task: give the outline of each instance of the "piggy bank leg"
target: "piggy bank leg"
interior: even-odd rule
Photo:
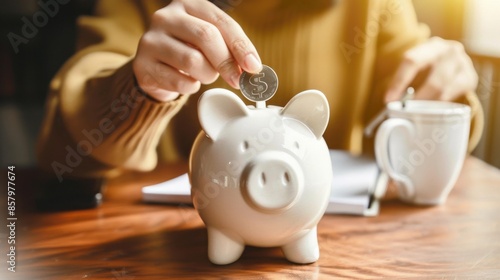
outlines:
[[[317,238],[317,233],[316,227],[308,231],[305,235],[298,239],[281,247],[286,258],[291,262],[303,264],[315,262],[319,259],[319,250]]]
[[[243,242],[235,240],[234,238],[231,238],[223,232],[212,227],[207,227],[208,235],[208,257],[211,262],[215,264],[222,265],[228,264],[234,262],[239,259],[243,251],[245,246]]]

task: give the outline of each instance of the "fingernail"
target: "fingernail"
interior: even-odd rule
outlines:
[[[238,74],[234,74],[236,75],[231,76],[231,81],[232,85],[235,89],[239,89],[239,79],[240,75]]]
[[[254,73],[257,73],[261,71],[262,69],[262,64],[257,58],[254,54],[247,54],[244,60],[245,66],[247,71]]]

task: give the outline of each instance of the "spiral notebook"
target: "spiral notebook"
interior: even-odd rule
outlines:
[[[376,216],[379,212],[379,200],[385,192],[388,182],[388,178],[385,173],[381,173],[374,159],[361,156],[354,156],[345,151],[337,150],[330,150],[330,154],[332,162],[333,176],[332,189],[329,202],[326,211],[327,214],[337,214],[371,216]],[[187,173],[180,176],[155,185],[146,186],[142,188],[142,195],[143,201],[150,203],[187,204],[191,204],[190,187],[189,179]]]

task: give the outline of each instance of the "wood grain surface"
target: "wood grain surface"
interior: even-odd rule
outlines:
[[[318,227],[321,256],[318,262],[308,265],[297,265],[287,262],[279,249],[247,247],[241,259],[232,264],[224,266],[212,265],[207,258],[207,235],[203,224],[195,210],[187,205],[154,205],[141,203],[140,190],[142,186],[172,178],[186,171],[186,164],[159,166],[155,171],[143,174],[131,173],[109,182],[104,195],[104,204],[95,209],[49,213],[36,213],[31,206],[34,183],[29,169],[17,173],[18,187],[18,221],[16,229],[16,273],[7,271],[6,241],[7,235],[4,228],[1,235],[0,279],[221,279],[326,279],[335,278],[358,279],[406,279],[500,279],[500,171],[475,158],[468,158],[458,182],[445,205],[434,207],[420,207],[402,203],[395,199],[382,201],[380,215],[376,217],[324,216]],[[1,215],[5,222],[6,211],[2,210]],[[2,202],[7,196],[2,192]]]

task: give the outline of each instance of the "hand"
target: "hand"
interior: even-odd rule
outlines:
[[[261,61],[255,48],[238,23],[209,1],[187,0],[173,0],[169,5],[155,12],[152,18],[150,27],[141,38],[133,65],[134,74],[141,89],[155,99],[162,101],[171,101],[183,94],[191,94],[198,91],[201,83],[206,84],[214,82],[220,76],[234,88],[239,88],[239,78],[242,70],[253,73],[259,72],[262,67]]]
[[[388,102],[400,99],[408,86],[410,86],[419,73],[429,70],[428,74],[423,83],[420,87],[416,88],[415,97],[417,99],[453,100],[462,95],[466,92],[475,90],[478,82],[478,78],[471,60],[467,55],[462,44],[458,42],[446,40],[437,37],[433,37],[426,42],[407,51],[404,55],[404,59],[397,70],[392,82],[390,85],[385,97],[387,103]]]

